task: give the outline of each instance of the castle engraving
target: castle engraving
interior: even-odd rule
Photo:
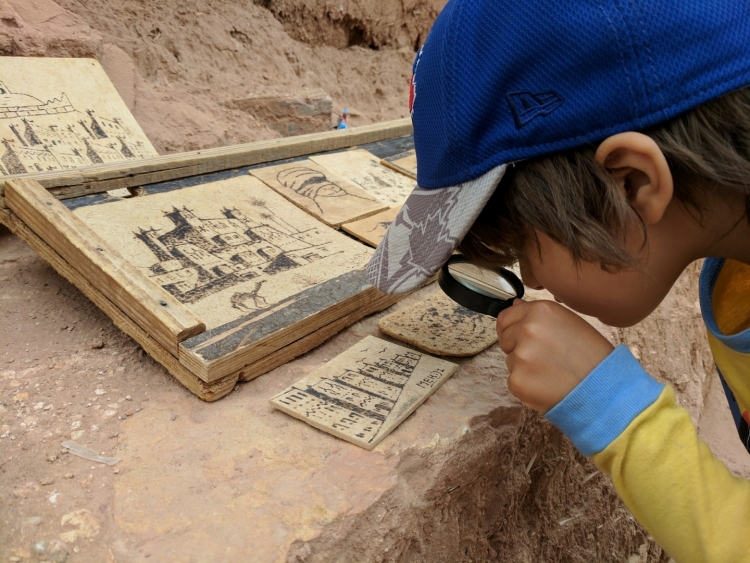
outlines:
[[[253,218],[236,207],[222,209],[220,218],[200,218],[186,205],[163,212],[173,225],[171,230],[140,228],[132,234],[150,249],[158,261],[149,268],[152,279],[183,303],[193,303],[215,293],[247,281],[259,278],[250,291],[237,292],[229,298],[232,308],[245,312],[265,308],[268,303],[262,292],[270,276],[315,262],[334,254],[326,240],[322,240],[317,227],[301,231],[271,213],[260,212]],[[263,201],[255,201],[258,207],[263,210]]]
[[[64,170],[88,165],[147,158],[159,155],[139,132],[135,133],[118,116],[101,116],[92,108],[80,110],[75,107],[65,93],[45,102],[29,94],[17,92],[0,79],[0,175],[7,175]]]

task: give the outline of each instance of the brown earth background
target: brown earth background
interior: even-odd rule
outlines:
[[[503,356],[496,348],[471,361],[406,423],[376,467],[362,466],[375,459],[325,436],[310,441],[296,429],[285,445],[271,435],[261,437],[267,450],[236,453],[231,464],[225,461],[252,417],[281,429],[293,424],[266,406],[267,395],[297,379],[368,333],[376,334],[376,318],[367,319],[294,363],[244,385],[214,406],[198,402],[81,295],[7,230],[0,229],[0,562],[269,561],[665,561],[669,559],[624,510],[607,481],[561,435],[506,394]],[[7,56],[97,57],[145,132],[161,154],[269,139],[282,135],[277,102],[325,93],[332,99],[333,119],[345,106],[351,113],[353,126],[404,117],[413,57],[445,1],[439,0],[187,0],[0,0],[0,54]],[[629,330],[599,329],[614,342],[628,343],[650,373],[673,384],[712,449],[737,475],[750,476],[750,465],[735,435],[706,343],[697,301],[697,265],[690,269],[651,318]],[[245,493],[282,466],[272,464],[270,452],[301,457],[318,446],[320,459],[333,459],[327,473],[365,479],[367,494],[354,503],[325,514],[294,514],[302,505],[290,504],[282,515],[262,512]],[[92,464],[61,451],[59,442],[72,436],[100,451],[126,458],[114,468]],[[292,531],[282,539],[267,537],[271,550],[229,552],[229,546],[251,545],[252,527],[264,534],[275,517]],[[421,450],[410,437],[442,433]],[[179,476],[165,490],[164,475]],[[283,499],[288,482],[274,492]],[[314,467],[299,474],[317,474]]]

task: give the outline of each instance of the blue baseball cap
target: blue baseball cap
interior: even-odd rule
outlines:
[[[509,163],[595,143],[617,133],[653,126],[750,83],[750,3],[746,0],[585,0],[562,2],[549,0],[450,0],[439,16],[414,63],[410,97],[418,171],[418,186],[406,201],[368,265],[368,274],[374,286],[389,293],[406,293],[429,281],[460,243],[499,184]]]

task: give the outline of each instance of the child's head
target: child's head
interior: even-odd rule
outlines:
[[[406,202],[367,269],[378,288],[393,293],[409,291],[425,283],[448,258],[471,229],[460,250],[485,263],[502,264],[563,248],[572,269],[555,262],[550,274],[572,279],[593,264],[606,277],[596,280],[597,287],[614,283],[612,276],[647,289],[627,296],[654,305],[662,298],[681,268],[658,238],[649,234],[648,258],[668,265],[670,271],[657,279],[624,277],[640,258],[647,226],[664,215],[676,226],[675,207],[699,222],[709,208],[714,188],[739,194],[741,207],[747,207],[748,149],[750,138],[750,96],[742,89],[750,85],[750,12],[740,0],[578,1],[559,4],[548,0],[451,0],[439,17],[415,62],[411,96],[419,186]],[[589,315],[608,308],[600,318],[617,325],[638,321],[638,314],[627,315],[613,307],[613,296],[600,294],[597,305],[587,308],[588,299],[567,303]]]

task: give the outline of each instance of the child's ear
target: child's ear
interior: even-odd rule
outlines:
[[[598,148],[595,156],[598,162],[604,166],[622,190],[629,203],[636,211],[647,226],[660,222],[673,196],[673,180],[669,166],[662,151],[651,137],[637,132],[626,132],[614,135],[603,141]]]

